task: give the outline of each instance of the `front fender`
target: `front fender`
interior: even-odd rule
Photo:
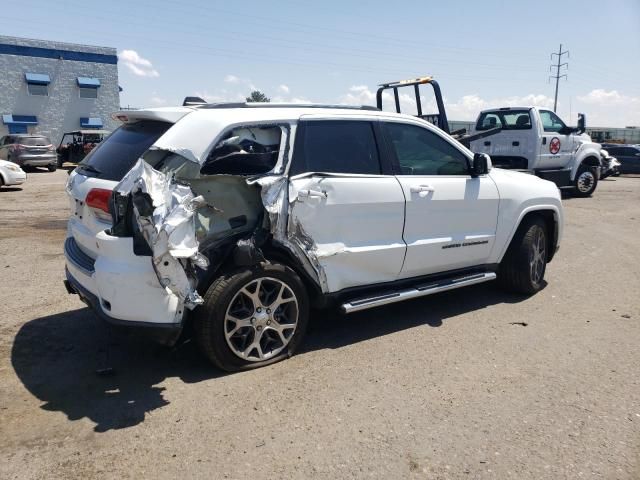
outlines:
[[[576,175],[579,168],[583,163],[593,166],[601,166],[601,145],[596,143],[583,143],[578,149],[575,154],[575,160],[572,167],[571,176],[571,181],[575,180]]]
[[[529,214],[536,211],[543,212],[552,212],[553,214],[555,225],[554,247],[551,256],[559,246],[563,232],[563,213],[561,205],[553,203],[546,203],[533,205],[523,208],[520,212],[517,220],[513,225],[506,239],[496,257],[496,263],[500,263],[517,231],[525,217]]]

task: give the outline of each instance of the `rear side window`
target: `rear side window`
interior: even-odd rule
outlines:
[[[291,175],[309,172],[319,172],[353,174],[380,174],[381,171],[377,147],[372,124],[366,121],[317,121],[301,122],[301,130],[298,135],[296,141],[295,157],[290,171]]]
[[[384,124],[395,153],[400,170],[400,175],[469,175],[467,157],[451,144],[436,134],[422,127],[406,124],[389,122]]]
[[[154,121],[142,121],[129,124],[125,124],[117,129],[88,154],[78,167],[82,174],[107,180],[120,181],[147,149],[173,125],[171,123]]]
[[[480,116],[476,125],[476,130],[481,131],[497,127],[500,127],[504,130],[524,130],[532,128],[531,118],[528,110],[506,110],[504,111],[484,112]]]

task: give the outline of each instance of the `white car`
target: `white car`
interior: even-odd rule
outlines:
[[[15,185],[19,185],[25,182],[27,177],[25,172],[21,168],[20,166],[12,162],[4,160],[0,160],[0,187],[5,186]]]
[[[215,365],[229,371],[258,367],[290,356],[303,339],[311,307],[337,306],[349,313],[496,279],[506,288],[530,295],[542,288],[546,265],[554,256],[562,236],[563,214],[559,190],[553,183],[527,174],[493,168],[487,154],[474,154],[432,124],[411,116],[387,113],[367,107],[359,108],[265,104],[214,104],[192,109],[159,137],[117,186],[109,204],[114,224],[92,236],[81,227],[77,208],[71,218],[65,247],[67,290],[76,293],[104,319],[115,324],[147,327],[165,342],[174,343],[187,323],[192,323],[202,349]],[[136,118],[122,119],[135,125]]]

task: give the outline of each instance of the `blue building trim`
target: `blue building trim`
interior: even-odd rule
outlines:
[[[101,119],[102,118],[95,117],[86,118],[88,117],[82,117],[81,116],[80,121],[81,128],[94,128],[99,129],[103,127],[103,123]]]
[[[101,85],[100,80],[96,78],[84,77],[77,77],[77,83],[79,87],[86,88],[99,88]]]
[[[25,73],[25,79],[28,84],[43,85],[48,85],[51,81],[49,75],[45,74],[29,73]]]
[[[76,51],[56,49],[6,44],[0,43],[0,54],[56,59],[97,63],[111,64],[116,65],[118,60],[116,55],[111,55]]]
[[[23,125],[37,125],[38,123],[37,117],[32,115],[16,115],[6,114],[2,116],[2,120],[5,125],[14,125],[18,124]]]

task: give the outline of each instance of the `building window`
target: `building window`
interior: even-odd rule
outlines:
[[[29,95],[38,96],[48,96],[48,85],[45,85],[28,83],[27,86],[28,91]]]
[[[99,96],[97,92],[101,85],[101,81],[97,78],[87,77],[77,77],[77,82],[79,89],[80,93],[79,94],[80,98],[95,99]]]
[[[51,81],[49,75],[45,74],[33,73],[25,73],[25,78],[29,95],[42,96],[48,96],[48,86]]]
[[[98,89],[96,88],[86,88],[80,87],[79,90],[79,94],[80,98],[92,99],[96,99],[98,96]]]

